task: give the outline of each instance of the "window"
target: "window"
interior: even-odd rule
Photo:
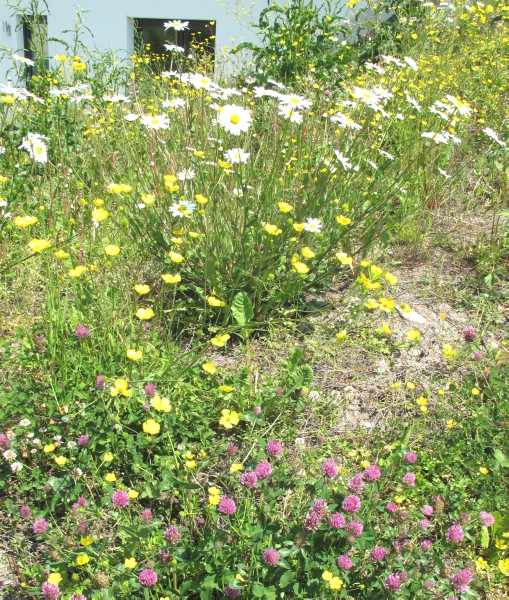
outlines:
[[[180,31],[171,28],[164,30],[164,23],[171,19],[153,19],[135,18],[134,22],[135,34],[135,50],[139,52],[145,51],[146,44],[150,44],[150,53],[165,56],[164,68],[178,68],[179,58],[181,63],[183,57],[194,51],[206,53],[213,61],[215,52],[215,38],[216,26],[215,21],[199,20],[189,20],[187,29]],[[173,45],[184,49],[183,53],[175,52],[171,53],[165,48],[165,44]]]
[[[23,19],[22,24],[23,30],[24,52],[25,57],[36,62],[44,56],[46,69],[50,66],[47,59],[48,55],[48,25],[46,16],[40,15],[38,19],[27,17]],[[36,66],[31,66],[27,68],[27,77],[29,78],[36,73]]]

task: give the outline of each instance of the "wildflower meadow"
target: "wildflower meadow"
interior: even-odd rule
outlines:
[[[12,54],[11,78],[0,85],[0,572],[0,597],[75,600],[262,598],[428,599],[506,598],[509,585],[509,363],[508,60],[508,7],[502,0],[386,3],[348,1],[348,21],[341,5],[300,0],[266,7],[255,26],[261,42],[232,48],[219,67],[197,41],[187,57],[174,45],[161,57],[146,46],[126,61],[82,46],[78,21],[75,43],[54,56]],[[173,20],[164,27],[183,31],[187,23]]]

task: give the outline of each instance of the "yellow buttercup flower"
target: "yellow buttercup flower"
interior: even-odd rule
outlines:
[[[339,252],[337,253],[336,254],[336,258],[340,261],[342,265],[347,265],[351,266],[353,262],[353,257],[349,256],[344,252]]]
[[[208,374],[212,375],[216,373],[217,369],[215,365],[212,362],[202,363],[202,369]]]
[[[219,386],[218,390],[225,393],[229,393],[233,391],[234,391],[235,388],[232,386],[226,385],[223,385]]]
[[[101,208],[96,208],[96,209],[92,211],[92,219],[98,223],[99,223],[105,220],[109,216],[109,212]]]
[[[129,397],[131,395],[131,391],[128,387],[128,382],[122,378],[114,380],[112,388],[110,388],[110,394],[113,398],[120,394],[125,397]]]
[[[205,205],[208,201],[208,198],[200,194],[196,194],[195,197],[196,202],[203,205],[204,203]]]
[[[333,577],[333,574],[329,571],[324,571],[322,574],[322,579],[325,581],[331,581]]]
[[[455,428],[458,424],[455,420],[450,419],[450,420],[447,421],[446,424],[449,429]]]
[[[418,330],[412,329],[407,332],[407,339],[410,341],[415,341],[419,340],[421,334],[420,333]]]
[[[227,429],[231,429],[239,423],[240,417],[239,413],[235,411],[231,411],[228,409],[223,409],[221,412],[221,416],[219,420],[220,425]]]
[[[157,395],[151,399],[150,404],[156,411],[161,412],[167,412],[165,413],[171,412],[171,406],[169,402],[168,398]]]
[[[503,575],[509,576],[509,558],[507,558],[503,560],[500,560],[498,564],[499,568]]]
[[[161,277],[165,283],[171,284],[175,284],[180,282],[182,279],[180,275],[181,274],[162,274]]]
[[[63,456],[56,456],[55,459],[55,463],[60,466],[64,466],[66,464],[67,460],[67,458]]]
[[[155,195],[151,194],[142,194],[141,196],[141,200],[143,204],[150,207],[151,205],[152,207],[156,200]]]
[[[392,285],[396,285],[398,282],[398,278],[390,273],[388,272],[386,272],[384,276],[387,281]]]
[[[106,482],[112,483],[112,482],[116,481],[116,476],[115,474],[110,472],[111,473],[107,473],[104,478]]]
[[[308,247],[304,247],[301,249],[301,253],[303,257],[307,259],[311,259],[315,257],[317,255]]]
[[[297,260],[296,261],[292,261],[292,266],[295,271],[300,274],[307,274],[309,271],[309,267],[304,263]]]
[[[224,302],[214,296],[208,296],[207,301],[210,306],[215,307],[219,307],[224,305]]]
[[[329,582],[330,589],[336,590],[340,590],[343,587],[344,583],[339,577],[335,576]]]
[[[293,206],[290,204],[286,202],[278,202],[278,206],[281,212],[286,213],[290,212],[293,210]]]
[[[25,228],[37,223],[38,222],[38,218],[34,216],[19,216],[13,219],[14,226],[15,225],[21,228]]]
[[[391,298],[380,297],[378,301],[380,305],[380,309],[388,313],[393,311],[395,306],[395,301]]]
[[[86,537],[82,537],[80,540],[81,545],[85,546],[86,547],[90,546],[93,542],[94,540],[92,536],[88,536]]]
[[[50,453],[54,451],[55,449],[55,445],[51,443],[46,445],[43,448],[43,452],[46,453]]]
[[[263,228],[265,232],[269,234],[270,235],[276,236],[281,234],[282,230],[276,225],[272,224],[265,224]]]
[[[486,570],[489,568],[489,564],[488,563],[484,558],[480,557],[478,557],[475,562],[476,567],[481,570]]]
[[[220,502],[220,495],[218,494],[210,494],[209,497],[209,504],[213,506],[218,505]]]
[[[134,290],[140,295],[145,295],[149,293],[150,292],[150,288],[148,285],[144,284],[138,284],[134,286]]]
[[[352,222],[353,221],[349,218],[342,215],[340,215],[336,217],[336,219],[339,225],[346,226],[350,225]]]
[[[230,473],[234,474],[233,473],[243,470],[244,466],[240,463],[233,463],[230,467]]]
[[[489,471],[486,467],[480,467],[479,470],[480,473],[484,475],[486,475],[490,472]]]
[[[135,569],[138,563],[137,562],[135,558],[126,558],[124,562],[124,567],[130,569]]]
[[[120,252],[120,248],[117,246],[113,244],[104,247],[104,249],[107,255],[112,256],[117,256]]]
[[[142,351],[138,351],[133,349],[128,349],[127,348],[126,353],[127,358],[133,361],[137,361],[141,359],[143,355]]]
[[[46,249],[50,247],[51,247],[52,243],[50,240],[44,239],[33,239],[28,243],[28,247],[33,251],[37,253],[41,253],[42,252]]]
[[[224,334],[222,335],[217,335],[210,340],[210,341],[214,346],[219,347],[224,347],[229,339],[230,339],[230,335],[228,334]]]
[[[60,584],[62,580],[62,576],[57,572],[50,574],[47,579],[47,582],[53,585],[58,585]]]
[[[143,423],[143,431],[148,434],[151,435],[157,435],[160,431],[161,427],[159,423],[152,419],[149,419]]]
[[[82,566],[87,565],[90,560],[90,559],[89,555],[85,553],[80,553],[76,558],[76,564]]]
[[[375,299],[371,298],[367,300],[364,305],[367,309],[372,310],[376,309],[380,307],[379,303],[375,300]]]
[[[65,259],[69,257],[69,253],[68,253],[61,249],[55,251],[54,255],[57,259],[61,260]]]
[[[129,489],[128,491],[128,495],[130,499],[134,499],[138,498],[139,494],[140,493],[133,489]]]
[[[444,358],[449,359],[453,358],[455,356],[456,352],[450,344],[444,344],[442,348],[442,353],[444,357]]]
[[[347,330],[343,330],[341,331],[336,333],[335,337],[337,342],[341,342],[345,340],[348,336]]]
[[[179,263],[183,262],[184,258],[182,254],[172,251],[171,250],[168,254],[169,257],[172,262]]]
[[[73,268],[68,271],[68,274],[70,277],[77,278],[84,274],[84,273],[88,271],[87,267],[83,265],[78,265],[77,267]]]
[[[155,314],[152,308],[139,308],[136,312],[136,317],[141,320],[148,320],[154,317]]]
[[[114,455],[110,452],[108,452],[104,454],[103,459],[104,462],[109,462],[113,461],[114,457]]]
[[[73,61],[72,64],[72,68],[76,71],[82,71],[86,69],[86,65],[84,63],[77,61]]]

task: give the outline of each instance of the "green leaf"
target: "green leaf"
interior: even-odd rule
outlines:
[[[294,573],[290,570],[289,570],[284,573],[283,574],[280,579],[279,584],[280,587],[283,588],[289,585],[292,580],[294,576]]]
[[[238,292],[234,298],[231,309],[233,316],[237,322],[241,327],[245,327],[253,318],[253,307],[249,297],[246,292]]]
[[[507,468],[509,467],[509,458],[499,449],[495,449],[494,452],[495,459],[500,466]]]
[[[490,539],[489,538],[489,532],[487,527],[483,527],[481,533],[481,544],[484,549],[488,548]]]
[[[253,597],[259,598],[263,598],[264,594],[264,587],[263,585],[259,583],[255,583],[252,587],[252,593]]]

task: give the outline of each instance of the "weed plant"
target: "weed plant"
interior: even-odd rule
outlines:
[[[386,431],[337,437],[323,433],[303,442],[295,423],[322,395],[313,385],[313,371],[301,351],[293,351],[276,377],[259,374],[252,349],[253,336],[302,314],[308,295],[330,287],[356,286],[350,331],[337,331],[328,342],[342,345],[364,322],[412,312],[392,297],[399,279],[378,260],[390,243],[418,244],[434,212],[467,186],[473,172],[487,182],[497,214],[507,186],[505,4],[430,4],[394,17],[394,35],[378,44],[370,62],[359,61],[359,50],[341,42],[335,13],[322,15],[310,2],[276,10],[276,22],[262,15],[262,29],[270,43],[256,55],[258,70],[233,87],[231,80],[216,81],[199,44],[167,71],[167,58],[148,52],[132,56],[128,67],[112,55],[88,54],[78,41],[50,61],[13,55],[18,75],[37,65],[28,89],[12,82],[2,86],[0,98],[0,267],[1,319],[0,422],[2,519],[18,579],[9,596],[69,600],[244,597],[253,598],[431,598],[478,597],[503,584],[509,574],[507,495],[507,355],[503,347],[481,346],[478,332],[467,327],[461,340],[443,340],[444,372],[419,389],[406,385],[404,398],[411,410],[390,420]],[[413,327],[398,344],[386,322],[375,333],[381,353],[405,352],[419,345],[421,333]],[[244,358],[238,369],[227,366],[234,345]],[[385,391],[391,399],[401,384]]]

